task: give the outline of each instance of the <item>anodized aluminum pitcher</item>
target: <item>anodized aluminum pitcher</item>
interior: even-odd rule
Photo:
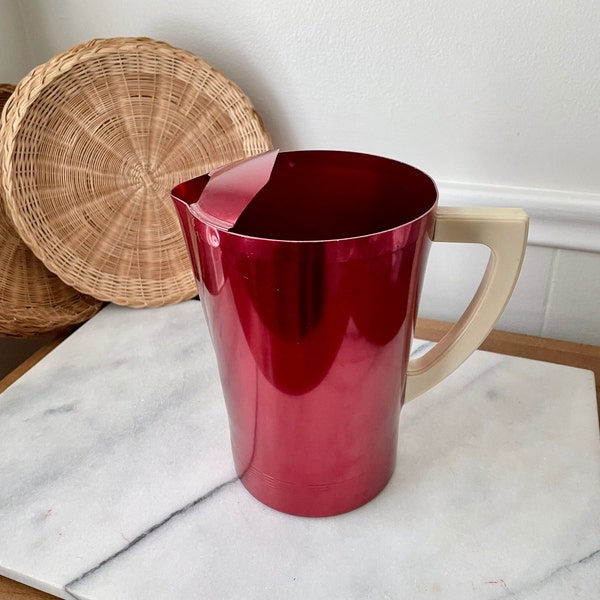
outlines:
[[[371,155],[337,151],[271,152],[225,167],[178,185],[172,193],[189,251],[202,305],[216,354],[228,415],[235,468],[244,486],[263,503],[285,513],[307,516],[330,516],[352,510],[370,501],[384,488],[395,470],[400,407],[445,378],[479,346],[503,311],[517,280],[526,246],[528,217],[521,209],[437,207],[438,192],[430,176],[404,163]],[[492,248],[488,268],[471,304],[450,332],[424,356],[411,360],[409,356],[428,249],[431,241],[482,243]]]

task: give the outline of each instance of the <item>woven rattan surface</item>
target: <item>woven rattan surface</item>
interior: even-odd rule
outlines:
[[[83,295],[66,285],[39,261],[22,241],[10,221],[3,207],[4,203],[0,192],[0,335],[14,337],[26,337],[63,329],[86,320],[95,314],[102,304],[93,298]],[[0,112],[14,89],[13,85],[7,84],[0,84]]]
[[[0,140],[5,144],[2,166],[7,209],[22,238],[47,267],[76,289],[99,299],[132,306],[159,306],[195,296],[196,289],[185,244],[169,193],[176,184],[226,163],[263,152],[272,146],[257,112],[239,88],[200,58],[162,42],[138,38],[115,38],[88,42],[59,55],[31,72],[17,87],[6,108]]]

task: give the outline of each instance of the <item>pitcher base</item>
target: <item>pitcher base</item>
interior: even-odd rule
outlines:
[[[394,464],[380,474],[376,480],[371,473],[344,481],[325,484],[302,485],[276,479],[251,467],[247,469],[240,475],[240,479],[247,490],[258,500],[271,508],[291,515],[309,517],[324,517],[338,515],[357,509],[375,498],[385,487],[389,481],[394,471]]]

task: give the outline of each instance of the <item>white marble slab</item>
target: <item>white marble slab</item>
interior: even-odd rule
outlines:
[[[353,513],[325,519],[291,517],[269,509],[252,498],[236,479],[230,455],[227,421],[212,352],[198,301],[170,307],[140,310],[111,306],[105,309],[0,396],[0,573],[65,598],[101,600],[224,598],[413,598],[554,600],[597,598],[600,587],[600,453],[593,374],[582,370],[479,352],[442,384],[402,410],[397,470],[389,486],[372,502]]]

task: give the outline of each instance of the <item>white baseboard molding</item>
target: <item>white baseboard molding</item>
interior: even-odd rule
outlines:
[[[448,182],[438,182],[440,205],[453,206],[486,206],[523,208],[530,216],[529,245],[594,252],[600,252],[600,194],[489,185]]]

